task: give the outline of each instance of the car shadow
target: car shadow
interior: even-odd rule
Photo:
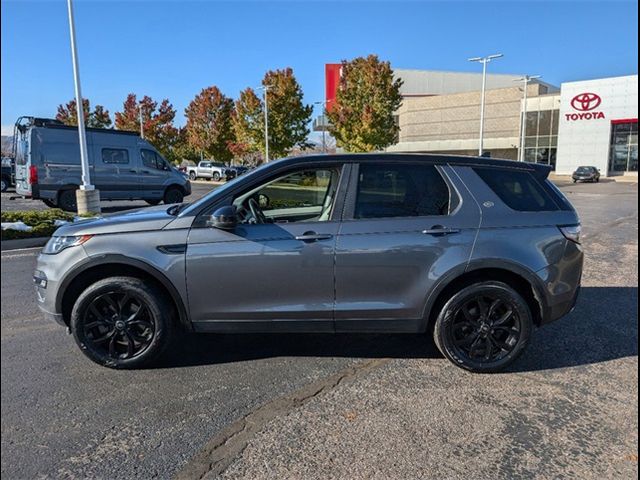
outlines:
[[[274,357],[324,357],[426,359],[442,358],[430,335],[422,334],[202,334],[183,334],[157,364],[154,368],[169,368],[228,363]],[[520,372],[571,367],[593,364],[638,355],[637,303],[638,291],[637,287],[588,287],[583,289],[575,310],[565,318],[535,330],[531,343],[525,353],[508,371]]]

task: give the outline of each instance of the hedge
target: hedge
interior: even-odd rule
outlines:
[[[30,231],[6,230],[1,230],[1,240],[5,240],[29,238],[51,236],[57,228],[54,224],[55,220],[73,221],[75,215],[58,209],[50,209],[45,211],[15,211],[1,212],[1,222],[21,222],[34,228]]]

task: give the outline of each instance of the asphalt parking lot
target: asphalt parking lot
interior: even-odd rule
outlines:
[[[566,318],[537,331],[527,352],[506,374],[474,375],[458,370],[441,357],[429,337],[384,335],[186,336],[158,368],[136,371],[112,371],[90,363],[61,328],[43,320],[31,296],[31,276],[38,250],[2,252],[1,323],[2,479],[46,478],[260,478],[637,478],[638,420],[637,303],[638,185],[604,182],[600,184],[561,185],[579,211],[584,226],[586,259],[584,289],[575,311]]]

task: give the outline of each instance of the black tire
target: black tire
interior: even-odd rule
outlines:
[[[174,310],[164,294],[155,287],[139,279],[130,277],[109,277],[93,284],[80,294],[72,310],[70,325],[75,340],[83,353],[94,362],[110,368],[121,369],[137,368],[150,365],[160,356],[170,343],[174,328],[172,314]]]
[[[2,176],[0,180],[0,191],[3,192],[7,191],[10,185],[10,179],[4,176]]]
[[[146,203],[152,206],[158,205],[159,204],[161,200],[157,200],[156,199],[152,200],[145,200]]]
[[[191,179],[192,181],[197,179],[197,174],[193,171],[192,170],[189,174],[190,181]]]
[[[58,207],[65,211],[72,212],[77,212],[77,208],[76,191],[72,189],[68,189],[66,190],[62,190],[58,195],[58,199],[56,203],[57,207]]]
[[[182,190],[178,187],[168,187],[164,193],[163,202],[166,204],[171,204],[182,203],[184,198],[184,194]]]
[[[57,208],[57,204],[55,201],[48,199],[42,199],[43,203],[47,206],[51,208]]]
[[[532,316],[529,306],[519,293],[502,282],[490,281],[473,284],[464,288],[452,296],[444,305],[435,323],[434,334],[435,343],[444,356],[458,367],[474,372],[489,373],[502,370],[514,362],[522,353],[529,342],[533,326]],[[483,353],[479,356],[474,354]]]
[[[217,182],[220,181],[221,176],[220,175],[218,172],[214,172],[212,176],[213,180],[213,181]]]

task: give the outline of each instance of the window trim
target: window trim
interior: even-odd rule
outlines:
[[[355,218],[360,168],[363,163],[353,163],[353,165],[343,212],[342,221],[346,222],[381,221],[428,219],[436,219],[451,218],[459,212],[462,205],[462,199],[460,194],[451,181],[443,169],[444,164],[427,161],[418,161],[414,160],[385,162],[382,158],[380,162],[373,163],[373,165],[379,165],[383,164],[392,165],[404,165],[427,166],[434,167],[447,187],[449,192],[449,213],[444,215],[411,216],[389,217]],[[365,163],[363,165],[372,165],[372,163]]]
[[[103,147],[102,149],[101,147],[101,159],[103,164],[106,165],[130,165],[131,163],[128,149],[126,148]],[[105,162],[104,153],[104,152],[108,150],[113,151],[118,151],[125,152],[126,154],[126,162]]]

